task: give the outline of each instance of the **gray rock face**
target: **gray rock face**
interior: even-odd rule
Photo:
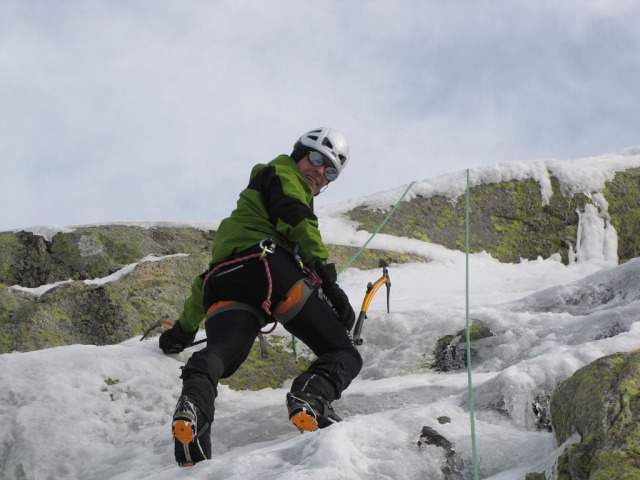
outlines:
[[[83,343],[100,345],[120,342],[144,331],[145,326],[163,316],[177,318],[193,278],[207,267],[209,260],[209,249],[214,234],[193,228],[162,227],[154,228],[108,225],[108,226],[80,228],[70,233],[58,233],[49,241],[42,237],[28,232],[0,233],[0,354],[16,350],[27,351],[74,343]],[[88,284],[82,281],[106,277],[128,265],[137,263],[135,268],[115,282]],[[9,287],[15,284],[30,289],[59,282],[68,282],[51,289],[41,296],[20,291]],[[169,257],[162,261],[138,263],[147,256]]]
[[[9,285],[18,285],[32,288],[47,284],[70,279],[81,280],[104,277],[131,263],[136,262],[149,255],[162,256],[181,253],[188,254],[207,252],[213,238],[213,232],[207,232],[193,228],[165,227],[146,228],[131,226],[108,225],[104,226],[79,228],[70,233],[58,233],[49,241],[40,236],[27,232],[0,232],[0,284]]]
[[[553,194],[546,203],[542,196],[540,185],[532,179],[478,185],[470,189],[470,252],[486,251],[499,261],[517,263],[522,259],[535,260],[540,256],[545,258],[559,253],[564,263],[568,263],[576,244],[579,222],[579,212],[584,212],[587,207],[597,208],[592,199],[594,193],[601,193],[608,205],[606,215],[617,232],[618,246],[618,256],[621,263],[640,256],[640,198],[637,193],[640,188],[640,169],[631,169],[616,173],[613,182],[608,182],[602,192],[564,192],[558,180],[551,176]],[[440,195],[426,197],[418,195],[410,201],[402,203],[380,232],[388,234],[418,239],[442,245],[452,249],[465,250],[465,198],[450,199]],[[388,213],[378,208],[363,206],[349,212],[349,217],[360,223],[362,229],[372,232]]]
[[[603,357],[577,371],[557,388],[553,396],[551,405],[553,428],[559,445],[576,433],[580,435],[582,441],[569,447],[559,459],[558,479],[592,479],[637,478],[640,467],[640,373],[640,350],[616,354]]]
[[[0,353],[15,351],[28,351],[76,343],[102,345],[118,343],[143,332],[149,324],[162,317],[177,318],[193,278],[208,266],[208,254],[201,253],[188,256],[169,257],[161,261],[139,263],[133,270],[116,281],[103,284],[89,284],[79,280],[68,282],[52,288],[39,297],[4,286],[0,287],[0,324],[3,334],[0,338]]]

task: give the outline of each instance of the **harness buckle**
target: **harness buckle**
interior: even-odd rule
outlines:
[[[299,269],[303,271],[305,270],[305,267],[303,262],[299,254],[299,245],[295,244],[292,254],[293,254],[295,262]]]

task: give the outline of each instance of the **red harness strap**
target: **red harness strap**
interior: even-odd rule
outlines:
[[[243,262],[250,259],[258,258],[263,262],[268,281],[268,289],[267,296],[261,306],[268,316],[272,314],[270,310],[271,304],[271,298],[273,287],[272,278],[268,262],[266,258],[267,253],[273,253],[275,246],[275,242],[270,245],[265,245],[266,241],[261,241],[260,246],[264,249],[260,252],[259,252],[218,264],[215,268],[210,271],[204,279],[203,284],[206,284],[207,280],[218,271],[223,268],[232,265]]]

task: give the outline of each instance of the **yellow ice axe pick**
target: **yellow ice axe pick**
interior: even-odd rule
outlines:
[[[390,302],[390,293],[391,283],[387,267],[389,267],[384,260],[380,260],[379,266],[383,268],[383,273],[381,277],[373,283],[368,283],[366,292],[361,309],[353,330],[352,337],[355,345],[363,345],[363,339],[361,335],[364,321],[367,317],[367,311],[374,296],[377,291],[382,285],[386,285],[387,293],[387,314],[390,310],[389,304]]]

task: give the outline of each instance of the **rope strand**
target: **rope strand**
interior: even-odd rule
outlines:
[[[476,447],[475,425],[474,404],[471,364],[471,344],[469,306],[469,234],[470,231],[469,220],[470,201],[469,203],[469,170],[467,169],[466,203],[465,212],[465,239],[466,261],[466,314],[466,338],[467,360],[468,386],[469,393],[470,411],[471,442],[474,480],[478,480],[478,471]]]
[[[346,263],[338,273],[339,275],[348,268],[362,252],[367,246],[371,241],[380,231],[386,224],[390,218],[395,212],[399,206],[400,203],[415,183],[415,181],[412,181],[398,200],[394,206],[372,234],[369,238],[350,260]]]
[[[263,309],[268,316],[272,314],[270,310],[271,304],[271,298],[273,287],[272,277],[266,255],[266,247],[263,251],[225,262],[219,264],[207,274],[203,282],[205,286],[209,278],[222,268],[249,260],[254,258],[258,258],[263,262],[268,281],[268,290],[266,298],[261,305]]]

